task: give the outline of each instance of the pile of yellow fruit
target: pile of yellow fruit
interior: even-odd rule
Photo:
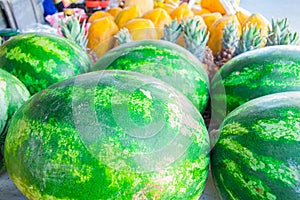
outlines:
[[[210,34],[208,46],[212,51],[214,55],[222,49],[222,31],[225,25],[229,22],[235,23],[241,32],[244,28],[250,24],[256,25],[261,30],[261,34],[266,37],[268,33],[269,21],[262,15],[258,13],[251,13],[244,9],[239,7],[239,0],[236,0],[236,6],[233,13],[228,13],[220,0],[205,0],[197,1],[192,6],[187,3],[176,0],[126,0],[123,8],[119,7],[110,8],[105,11],[98,11],[92,14],[89,19],[90,25],[88,32],[88,48],[96,53],[99,58],[108,50],[114,47],[116,43],[114,36],[119,30],[125,27],[129,30],[134,40],[151,39],[160,39],[163,33],[164,24],[170,24],[172,20],[180,21],[186,18],[190,18],[195,17],[202,18]]]

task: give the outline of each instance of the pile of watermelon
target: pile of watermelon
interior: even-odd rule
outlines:
[[[48,34],[34,33],[27,33],[13,37],[0,47],[0,89],[0,128],[2,149],[8,174],[20,191],[29,199],[189,199],[197,199],[203,194],[210,167],[219,196],[223,199],[300,199],[300,47],[288,45],[266,47],[240,54],[223,65],[211,82],[201,62],[184,48],[170,42],[149,40],[133,42],[121,45],[107,53],[93,65],[86,51],[68,39]],[[210,112],[208,121],[205,112]]]

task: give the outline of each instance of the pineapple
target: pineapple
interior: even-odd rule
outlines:
[[[115,38],[117,38],[119,46],[120,45],[134,41],[133,40],[133,39],[128,29],[126,28],[122,28],[115,36]]]
[[[268,46],[277,45],[297,45],[299,38],[299,36],[297,32],[293,33],[291,33],[289,29],[289,25],[287,21],[287,18],[283,18],[282,20],[276,20],[272,19],[272,24],[270,29],[269,27],[267,44]]]
[[[86,23],[85,19],[84,21],[80,26],[80,18],[78,18],[74,16],[70,17],[68,17],[65,22],[62,19],[60,24],[61,26],[61,31],[63,35],[63,36],[73,41],[86,50],[87,49],[86,44],[87,46],[87,35],[85,29]]]
[[[198,18],[188,18],[184,21],[182,21],[184,41],[185,41],[185,48],[193,54],[203,63],[206,70],[210,79],[213,77],[216,71],[215,69],[214,58],[211,50],[207,45],[207,44],[209,37],[206,26],[201,25],[202,21],[197,19]],[[204,28],[199,28],[202,27]]]
[[[260,48],[263,46],[264,46],[266,38],[263,38],[261,35],[261,29],[258,29],[256,25],[250,24],[249,26],[247,25],[243,30],[242,35],[240,41],[239,39],[238,47],[235,54],[236,55],[252,50]]]
[[[214,60],[217,67],[217,69],[218,69],[231,59],[233,58],[238,45],[239,39],[238,32],[238,28],[235,23],[229,22],[228,24],[224,26],[222,33],[222,50],[215,55]]]
[[[164,36],[160,39],[168,41],[175,43],[176,43],[179,37],[182,33],[182,27],[181,23],[178,23],[177,20],[172,20],[170,24],[170,25],[165,24],[164,27]]]

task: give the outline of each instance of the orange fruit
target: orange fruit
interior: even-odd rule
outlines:
[[[167,12],[169,15],[174,11],[177,6],[172,4],[166,3],[164,3],[163,6],[160,7],[162,8],[167,11]]]
[[[119,28],[122,28],[126,23],[127,22],[132,19],[139,17],[141,17],[141,12],[138,6],[134,5],[135,6],[126,7],[121,11],[119,13],[116,17],[115,19],[115,23],[117,24]]]
[[[153,23],[151,20],[142,18],[136,18],[128,21],[124,26],[124,27],[128,29],[134,41],[135,40],[154,39],[158,39],[158,35]]]
[[[143,18],[151,20],[153,22],[154,26],[158,31],[160,38],[163,34],[164,25],[167,24],[169,25],[170,24],[172,20],[167,11],[161,8],[156,8],[146,13],[143,17]]]
[[[196,7],[192,8],[192,13],[193,11],[194,15],[201,15],[211,13],[208,9],[202,8],[194,8]]]
[[[241,25],[243,25],[246,21],[251,15],[251,14],[248,10],[241,8],[239,8],[236,13],[235,15],[236,15]]]
[[[230,13],[226,13],[225,7],[223,5],[220,0],[201,0],[201,7],[207,9],[212,12],[219,12],[223,15],[228,14]],[[235,0],[235,4],[238,6],[240,2],[239,0]]]
[[[153,9],[154,7],[154,1],[152,0],[126,0],[124,6],[124,7],[128,7],[135,6],[139,7],[141,14],[144,14],[149,11]]]
[[[122,12],[122,8],[120,7],[111,7],[113,8],[109,8],[106,12],[113,16],[115,18],[120,12],[121,10]]]
[[[214,13],[209,13],[201,15],[204,21],[208,28],[208,30],[211,26],[213,24],[218,20],[222,18],[222,17],[221,13],[217,12],[212,12]]]
[[[119,30],[118,26],[115,23],[110,17],[103,17],[93,22],[90,26],[88,30],[88,40],[87,47],[92,51],[97,52],[98,57],[102,56],[102,55],[114,46],[115,40],[113,37]]]
[[[110,14],[108,12],[102,11],[97,11],[95,12],[89,17],[88,22],[91,23],[92,23],[97,20],[104,17],[108,17],[112,19],[113,21],[114,19],[114,17]]]
[[[183,19],[189,17],[193,17],[194,15],[194,14],[190,8],[189,8],[187,3],[182,3],[181,5],[174,9],[170,15],[173,20],[175,20],[175,19],[179,22]]]
[[[225,15],[220,19],[210,26],[209,30],[210,34],[209,40],[207,45],[212,51],[214,55],[220,51],[221,51],[222,47],[222,43],[223,29],[228,23],[229,22],[233,22],[238,27],[239,35],[240,37],[241,33],[241,26],[236,16],[234,15]]]

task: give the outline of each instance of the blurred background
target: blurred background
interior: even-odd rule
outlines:
[[[283,1],[275,0],[241,0],[240,6],[248,10],[252,13],[262,13],[267,19],[271,20],[272,18],[276,19],[278,18],[282,19],[283,17],[287,17],[290,24],[291,31],[295,31],[300,32],[300,12],[299,14],[300,6],[300,1],[298,0],[287,0]]]

